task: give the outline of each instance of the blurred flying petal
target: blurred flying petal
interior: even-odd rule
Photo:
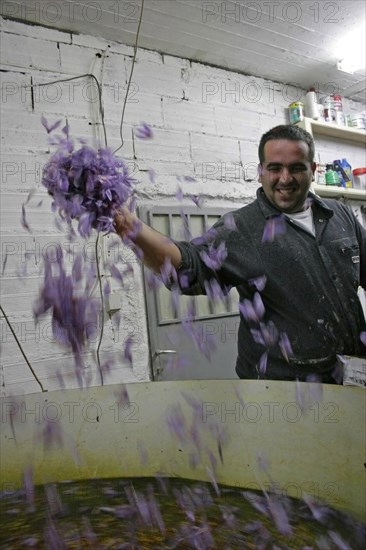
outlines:
[[[250,332],[255,342],[262,345],[265,345],[265,342],[262,333],[260,329],[256,329],[252,328],[251,327]]]
[[[285,332],[281,332],[279,337],[278,344],[280,348],[283,355],[287,362],[289,361],[289,357],[291,357],[294,355],[290,341],[286,333]]]
[[[106,296],[110,295],[111,293],[111,288],[109,280],[106,280],[103,289],[103,295]]]
[[[184,196],[184,194],[182,189],[179,185],[177,188],[177,190],[175,196],[177,200],[181,202],[183,200]]]
[[[270,497],[268,502],[271,515],[274,522],[279,532],[284,535],[289,536],[292,534],[292,530],[287,513],[282,503],[278,500]]]
[[[221,492],[220,493],[220,488],[218,484],[214,473],[214,469],[209,467],[206,467],[206,471],[212,484],[217,495],[220,496]],[[211,455],[211,460],[213,457],[211,453]]]
[[[23,203],[22,208],[22,212],[21,221],[22,227],[30,233],[32,233],[31,229],[26,219],[26,215],[25,206]]]
[[[336,546],[338,550],[353,550],[343,539],[340,534],[334,531],[330,530],[329,529],[328,533],[330,537]]]
[[[25,205],[29,204],[28,203],[37,191],[37,189],[36,188],[32,188],[30,192],[29,192],[26,200],[24,204]]]
[[[124,353],[124,358],[130,363],[131,367],[133,363],[132,356],[132,350],[133,338],[132,336],[128,336],[125,342]]]
[[[214,302],[222,301],[226,298],[225,297],[220,285],[216,279],[212,279],[209,281],[205,281],[204,284],[205,290],[208,297],[208,298]]]
[[[34,475],[33,466],[29,464],[25,466],[23,473],[23,484],[26,502],[28,508],[28,512],[35,512],[35,496]]]
[[[2,271],[2,276],[4,273],[7,262],[8,256],[8,254],[7,249],[3,260]]]
[[[155,183],[156,177],[156,172],[152,169],[148,170],[147,172],[149,179],[150,183]]]
[[[198,208],[201,208],[203,203],[203,200],[201,196],[197,195],[195,195],[189,194],[188,196],[194,203]]]
[[[235,386],[235,393],[238,399],[238,400],[242,407],[245,407],[246,403],[245,403],[244,399],[241,394],[238,387]]]
[[[262,238],[262,243],[269,242],[273,242],[276,237],[280,236],[285,234],[286,230],[286,223],[285,216],[282,214],[276,215],[269,218],[266,223],[265,226]]]
[[[121,384],[118,390],[114,392],[114,394],[117,400],[117,404],[123,407],[124,407],[130,403],[130,400],[127,388],[127,386],[123,384]]]
[[[166,422],[171,432],[181,441],[185,441],[186,437],[186,423],[182,408],[180,404],[172,405],[167,409],[166,414]]]
[[[153,137],[153,133],[152,129],[147,123],[143,122],[139,126],[134,129],[134,133],[137,138],[142,139],[150,139]]]
[[[146,466],[149,462],[149,457],[148,452],[142,442],[138,440],[137,447],[141,465]]]
[[[261,472],[262,471],[268,473],[269,471],[270,466],[268,458],[264,452],[262,451],[257,451],[256,454],[256,458],[257,464]]]
[[[46,130],[48,134],[52,132],[54,130],[59,127],[62,121],[61,119],[50,125],[45,117],[42,114],[41,121],[42,124]]]
[[[163,283],[162,282],[160,278],[153,272],[152,271],[148,271],[147,276],[147,282],[149,289],[157,289],[161,287]]]
[[[219,269],[223,263],[227,256],[226,242],[222,241],[216,246],[213,244],[209,246],[207,251],[201,251],[200,254],[202,260],[207,266],[209,268],[215,271]]]
[[[245,299],[239,304],[239,310],[242,314],[246,321],[252,321],[258,323],[263,319],[265,312],[264,304],[259,293],[257,291],[254,295],[253,300]]]
[[[336,355],[337,359],[336,365],[335,367],[331,374],[337,384],[342,384],[343,380],[343,377],[344,367],[347,363],[347,359],[342,355],[338,354]]]
[[[197,245],[206,244],[207,244],[213,241],[217,235],[217,231],[215,228],[211,228],[202,235],[193,239],[192,238],[192,243]]]
[[[77,282],[81,280],[83,275],[83,270],[82,272],[83,264],[83,260],[81,255],[78,255],[75,259],[72,269],[72,276],[74,281]]]
[[[278,341],[279,337],[279,334],[277,329],[272,321],[270,321],[267,323],[260,322],[260,330],[264,341],[266,346],[268,347],[272,347],[276,345]]]
[[[325,524],[328,520],[330,513],[330,509],[325,505],[318,501],[312,496],[304,493],[302,497],[305,502],[309,508],[314,518],[318,521]]]
[[[231,230],[237,231],[237,227],[236,225],[235,218],[232,212],[228,212],[230,213],[225,214],[223,218],[224,223],[225,227],[226,227]]]
[[[196,414],[201,415],[202,411],[203,403],[202,401],[197,399],[193,394],[188,394],[187,392],[181,391],[180,392],[181,394],[189,406],[193,409]]]
[[[323,385],[321,381],[321,377],[317,374],[311,374],[306,377],[306,382],[307,382],[311,383],[309,389],[309,394],[313,402],[317,402],[319,403],[323,401]]]
[[[122,283],[123,283],[123,278],[121,273],[117,267],[113,264],[110,267],[111,276],[115,279]]]
[[[60,371],[58,369],[56,372],[56,378],[58,382],[59,386],[61,389],[65,389],[66,386],[65,385],[64,379]]]
[[[264,352],[266,353],[263,353],[259,360],[259,372],[264,375],[267,369],[268,353],[269,352]]]
[[[362,343],[366,346],[366,331],[362,331],[359,336]]]
[[[183,236],[184,240],[188,241],[191,240],[192,237],[191,232],[189,226],[188,216],[182,211],[184,210],[180,210],[180,216],[182,220],[183,228]]]

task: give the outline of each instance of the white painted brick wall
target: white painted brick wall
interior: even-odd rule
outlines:
[[[73,136],[86,137],[93,146],[103,142],[95,88],[88,79],[39,87],[39,85],[93,71],[102,83],[108,144],[113,150],[120,146],[119,125],[134,48],[97,37],[71,34],[1,19],[2,44],[1,135],[2,153],[1,204],[2,267],[3,273],[1,302],[37,374],[48,389],[58,388],[57,371],[63,374],[68,388],[74,385],[72,357],[53,342],[47,316],[36,327],[32,315],[32,307],[42,280],[42,255],[51,253],[56,242],[66,251],[65,237],[55,227],[50,198],[40,184],[41,169],[49,157],[50,148],[40,120],[43,113],[50,121],[68,118]],[[275,125],[287,122],[287,106],[301,91],[279,84],[155,52],[139,50],[125,113],[123,132],[124,145],[119,154],[124,157],[140,181],[137,190],[142,205],[159,203],[176,205],[175,193],[179,184],[184,193],[200,194],[207,206],[225,206],[244,204],[254,198],[257,187],[255,178],[258,142],[262,133]],[[111,281],[113,291],[120,292],[123,299],[120,327],[116,330],[114,317],[105,319],[105,333],[101,347],[101,357],[116,356],[118,365],[106,377],[107,383],[150,379],[149,354],[141,266],[132,253],[120,244],[126,261],[132,262],[133,272],[122,292],[115,281]],[[8,394],[39,391],[4,319],[0,318],[2,352],[1,379]],[[20,225],[21,206],[34,186],[38,190],[27,210],[27,218],[34,233],[30,234]],[[135,139],[133,129],[144,120],[153,127],[154,139],[145,141]],[[319,146],[320,155],[340,156],[341,150],[338,143],[320,141]],[[125,340],[131,334],[135,337],[132,350],[134,361],[133,370],[122,356]],[[85,356],[91,383],[99,383],[93,350]],[[94,240],[87,244],[79,240],[74,244],[87,253],[94,248]],[[107,259],[107,236],[101,246],[102,258]],[[179,176],[195,176],[196,182],[177,181]],[[348,111],[358,111],[359,106],[346,101]],[[347,148],[346,155],[362,154]],[[152,182],[148,170],[156,171]],[[67,268],[71,268],[71,258],[67,257]]]

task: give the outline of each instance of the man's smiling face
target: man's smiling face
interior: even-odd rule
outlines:
[[[284,139],[272,139],[267,142],[264,147],[264,162],[259,166],[260,174],[259,180],[262,185],[265,194],[269,201],[279,209],[285,213],[292,213],[302,211],[305,207],[306,198],[311,184],[316,167],[316,163],[310,162],[308,145],[304,142]]]

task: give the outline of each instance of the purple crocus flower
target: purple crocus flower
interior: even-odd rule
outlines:
[[[114,231],[113,220],[116,210],[128,200],[132,193],[133,186],[136,182],[130,174],[127,166],[122,159],[116,157],[109,148],[96,150],[84,144],[76,151],[73,140],[69,136],[69,127],[67,123],[62,131],[64,135],[55,137],[51,142],[57,148],[44,168],[42,178],[42,183],[53,197],[55,210],[59,210],[61,216],[68,224],[74,219],[79,220],[79,231],[82,237],[88,237],[93,229],[104,232]],[[47,122],[46,127],[51,132],[58,126],[57,124],[49,126]]]
[[[281,215],[276,215],[269,218],[268,219],[265,226],[262,238],[262,243],[273,242],[275,238],[284,234],[285,234],[287,226],[286,225],[286,220],[284,214],[279,214]]]
[[[137,138],[142,139],[151,139],[153,136],[153,132],[151,127],[145,122],[141,122],[139,127],[134,128],[134,133]]]

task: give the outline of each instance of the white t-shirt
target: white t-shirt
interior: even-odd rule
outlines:
[[[315,226],[314,224],[312,208],[308,207],[306,210],[299,212],[288,214],[285,215],[289,218],[309,232],[315,237]]]

